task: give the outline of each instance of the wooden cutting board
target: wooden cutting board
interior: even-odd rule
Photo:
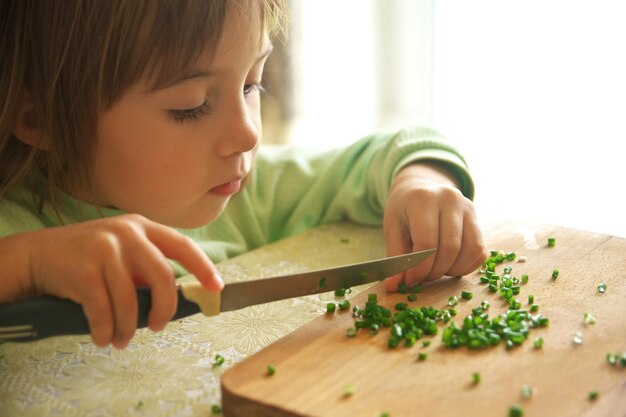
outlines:
[[[507,351],[502,343],[486,350],[447,349],[440,343],[444,324],[439,324],[439,335],[429,338],[431,345],[424,348],[420,340],[413,348],[400,347],[393,349],[387,348],[388,330],[382,331],[374,337],[364,330],[354,338],[346,338],[346,329],[353,325],[351,311],[322,316],[226,371],[221,379],[224,416],[350,416],[380,417],[386,411],[390,417],[413,416],[508,416],[509,407],[516,404],[523,408],[525,416],[626,416],[626,368],[608,365],[606,354],[626,352],[626,239],[557,227],[509,223],[486,228],[484,234],[488,248],[514,252],[527,258],[526,262],[511,261],[512,275],[528,274],[530,279],[517,298],[527,307],[528,294],[533,294],[542,314],[550,319],[549,328],[532,329],[529,338],[519,347]],[[505,304],[497,293],[490,293],[476,272],[461,279],[447,278],[426,285],[411,306],[446,307],[450,295],[459,296],[457,324],[485,299],[491,303],[490,317],[507,310]],[[406,301],[406,295],[388,294],[378,285],[351,299],[352,305],[363,306],[369,292],[377,292],[381,304],[390,308],[400,301]],[[532,386],[533,396],[525,401],[520,394],[523,385]],[[584,324],[583,316],[588,311],[598,320],[595,325]],[[533,349],[533,339],[541,336],[545,342],[542,349]],[[463,300],[460,296],[462,290],[474,292],[473,300]],[[583,334],[583,343],[577,346],[572,340],[578,331]],[[480,372],[481,382],[476,385],[471,382],[473,372]],[[348,385],[354,386],[354,394],[346,398],[343,390]],[[594,390],[599,391],[599,399],[590,401],[587,394]],[[556,247],[547,247],[547,237],[556,237]],[[276,369],[274,376],[267,376],[266,369],[271,363]],[[607,286],[606,293],[600,294],[596,288],[603,281]],[[555,282],[551,277],[553,269],[559,269],[560,275]],[[419,351],[429,355],[425,361],[417,361]]]

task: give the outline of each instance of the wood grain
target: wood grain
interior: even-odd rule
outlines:
[[[393,417],[408,416],[507,416],[509,407],[514,404],[522,405],[526,416],[626,417],[626,368],[608,366],[605,354],[626,352],[626,239],[552,226],[508,223],[484,229],[485,239],[489,248],[515,252],[528,261],[510,263],[514,275],[529,274],[530,282],[523,286],[518,299],[526,306],[528,294],[533,294],[542,314],[550,318],[549,328],[532,330],[528,340],[518,348],[506,350],[502,344],[486,350],[447,349],[442,346],[440,332],[425,349],[419,341],[413,348],[388,349],[386,330],[374,337],[363,331],[355,338],[347,338],[345,332],[354,322],[349,312],[320,317],[225,372],[222,379],[222,398],[224,414],[229,417],[280,416],[363,416],[379,417],[383,411]],[[484,299],[491,303],[490,317],[506,310],[504,302],[479,282],[478,274],[471,274],[462,279],[446,278],[426,285],[412,306],[445,307],[450,294],[460,296],[462,289],[474,292],[474,299],[459,301],[457,323]],[[400,294],[386,294],[378,285],[367,292],[378,292],[381,304],[390,307],[407,297]],[[533,387],[532,399],[523,400],[519,391],[525,383]],[[593,325],[584,325],[584,312],[590,312],[598,321]],[[532,341],[540,335],[546,342],[541,350],[534,349]],[[347,384],[355,385],[355,394],[345,398],[343,391]],[[580,331],[584,337],[583,345],[574,345],[573,336]],[[368,294],[363,293],[353,299],[353,304],[363,305]],[[595,401],[588,400],[588,392],[598,390],[601,396]],[[480,372],[482,381],[477,385],[472,384],[473,372]],[[601,295],[596,288],[601,281],[607,284],[607,292]],[[546,247],[547,236],[556,237],[556,247]],[[269,363],[276,367],[275,375],[267,377],[266,370]],[[419,351],[429,353],[426,361],[417,361]],[[553,282],[551,275],[553,269],[560,269],[559,278]]]

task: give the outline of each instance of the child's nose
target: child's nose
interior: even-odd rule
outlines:
[[[260,118],[253,110],[248,107],[244,99],[240,99],[230,110],[229,115],[223,123],[221,140],[218,146],[218,153],[223,156],[250,151],[258,145],[260,138],[260,128],[261,130]]]

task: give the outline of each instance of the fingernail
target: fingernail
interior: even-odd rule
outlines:
[[[215,272],[214,277],[218,284],[218,290],[221,291],[224,287],[225,285],[223,280],[221,276],[217,273],[216,274]]]

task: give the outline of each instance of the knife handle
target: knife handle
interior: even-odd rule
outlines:
[[[50,296],[40,296],[13,301],[5,304],[0,304],[0,342],[7,341],[15,341],[19,342],[32,341],[54,336],[69,335],[81,335],[90,333],[89,325],[81,305],[69,300]],[[138,313],[137,328],[147,327],[148,314],[151,308],[151,292],[149,288],[137,288]],[[200,311],[196,304],[185,299],[179,289],[178,293],[178,305],[177,310],[172,320],[188,316]]]

